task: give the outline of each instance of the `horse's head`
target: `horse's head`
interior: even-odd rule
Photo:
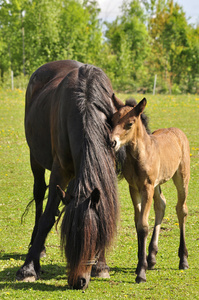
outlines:
[[[67,260],[68,276],[68,282],[69,286],[75,289],[86,289],[90,280],[90,276],[92,267],[96,262],[99,252],[102,246],[101,243],[101,238],[99,226],[98,206],[99,206],[100,193],[98,189],[94,189],[90,196],[84,199],[82,197],[77,205],[75,199],[76,198],[72,198],[66,207],[61,227],[61,236],[62,248],[64,249]],[[59,195],[63,198],[65,197],[65,192]]]
[[[112,118],[112,124],[113,128],[111,136],[112,147],[118,152],[119,148],[133,140],[134,134],[136,129],[138,125],[138,120],[143,112],[146,105],[146,100],[145,98],[136,105],[134,107],[126,105],[125,105],[120,101],[118,101],[118,99],[114,97],[114,104],[117,110],[114,114]]]

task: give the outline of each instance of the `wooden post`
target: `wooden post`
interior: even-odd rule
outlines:
[[[14,90],[14,77],[12,69],[11,72],[11,89]]]
[[[153,91],[153,95],[155,95],[156,84],[157,78],[157,74],[155,74],[154,83]]]

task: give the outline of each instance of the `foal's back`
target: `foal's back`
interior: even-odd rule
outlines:
[[[158,162],[159,160],[159,169],[157,181],[161,183],[165,182],[172,178],[177,171],[183,173],[183,176],[189,177],[190,169],[190,158],[189,143],[187,138],[185,134],[181,130],[177,128],[172,127],[168,128],[159,129],[153,132],[152,136],[151,136],[156,146],[156,151],[158,152],[157,157]]]

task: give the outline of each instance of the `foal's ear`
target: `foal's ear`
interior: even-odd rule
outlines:
[[[114,105],[117,110],[118,110],[122,107],[124,107],[124,103],[118,98],[116,97],[114,93],[112,95],[112,100]]]
[[[100,191],[96,188],[92,191],[91,195],[90,206],[90,208],[95,209],[97,209],[99,204],[100,195]]]
[[[143,113],[144,110],[147,103],[147,102],[146,98],[143,98],[137,105],[134,109],[135,109],[136,115],[138,116]]]

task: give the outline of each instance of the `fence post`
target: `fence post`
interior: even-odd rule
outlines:
[[[13,91],[14,89],[14,80],[13,71],[11,69],[11,87]]]
[[[156,84],[157,78],[157,74],[155,74],[154,83],[153,91],[153,95],[155,95]]]

